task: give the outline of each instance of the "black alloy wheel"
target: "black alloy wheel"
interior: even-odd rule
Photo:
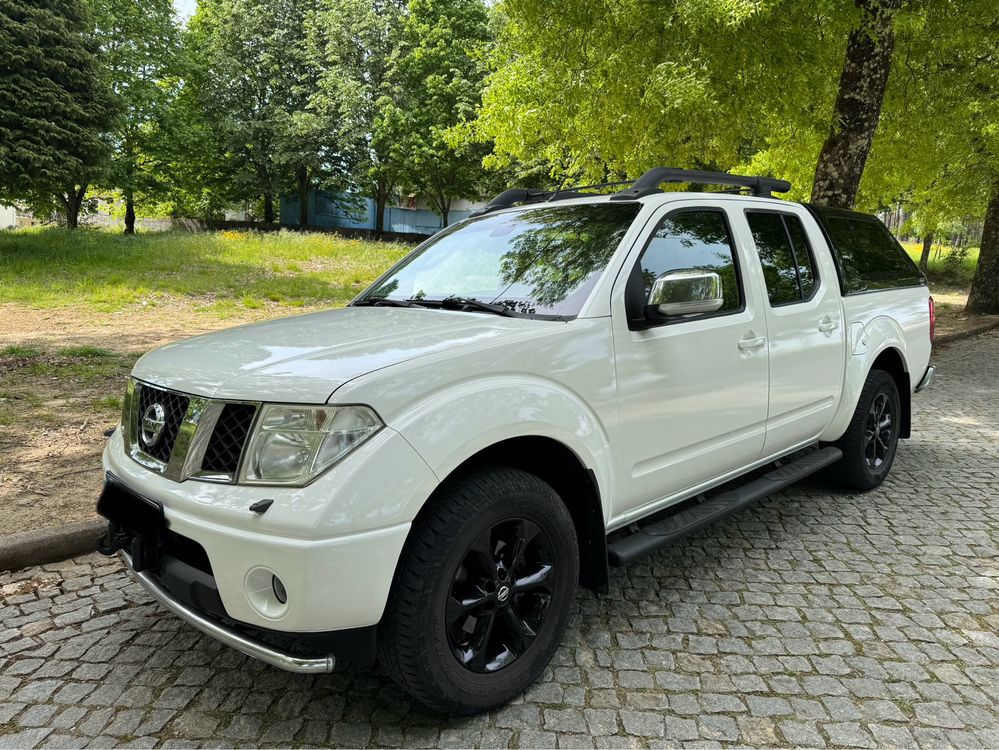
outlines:
[[[865,425],[864,438],[864,454],[869,468],[874,471],[878,471],[888,458],[894,447],[892,442],[894,425],[892,406],[887,393],[880,392],[874,398],[868,411]]]
[[[825,471],[826,476],[845,488],[863,491],[871,490],[880,485],[887,476],[896,455],[903,416],[898,388],[894,379],[888,372],[873,369],[869,374],[861,392],[851,421],[841,438],[833,443],[843,451],[843,458]]]
[[[550,540],[537,524],[527,519],[517,518],[501,521],[482,532],[468,549],[454,574],[446,607],[446,628],[449,644],[458,662],[473,673],[492,673],[509,666],[531,647],[549,612],[556,575],[554,557]]]
[[[579,572],[578,538],[570,511],[552,487],[535,475],[507,466],[484,466],[446,482],[415,521],[400,558],[396,576],[378,631],[379,662],[397,684],[421,705],[435,711],[467,715],[495,709],[519,695],[543,674],[559,645],[570,619]]]

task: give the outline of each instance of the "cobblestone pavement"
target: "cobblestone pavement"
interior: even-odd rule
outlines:
[[[0,747],[311,745],[438,747],[649,747],[711,745],[846,747],[999,747],[999,333],[952,345],[937,356],[938,380],[916,401],[914,438],[903,444],[891,478],[879,491],[864,495],[836,494],[815,482],[775,496],[641,563],[613,572],[610,596],[581,595],[570,632],[545,678],[512,706],[471,720],[440,718],[415,709],[381,672],[352,669],[321,677],[292,675],[259,664],[217,644],[156,607],[113,561],[95,556],[0,576]]]

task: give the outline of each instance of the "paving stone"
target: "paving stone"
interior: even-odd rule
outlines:
[[[761,502],[631,566],[613,570],[607,597],[580,592],[570,630],[544,678],[511,705],[472,719],[443,718],[418,710],[381,671],[350,668],[321,678],[280,672],[222,647],[159,608],[123,570],[119,561],[91,555],[24,571],[0,573],[0,746],[105,747],[334,746],[569,748],[771,746],[936,747],[999,747],[999,575],[999,467],[995,460],[999,430],[999,336],[997,332],[934,352],[939,378],[913,401],[913,436],[900,447],[891,475],[881,488],[859,496],[835,491],[820,482],[807,482]]]

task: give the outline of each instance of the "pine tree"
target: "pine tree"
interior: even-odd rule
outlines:
[[[109,152],[104,136],[114,122],[115,110],[111,93],[102,70],[91,21],[84,5],[74,0],[0,0],[0,197],[10,200],[25,200],[37,206],[54,205],[65,218],[67,227],[76,228],[89,184],[99,176]]]

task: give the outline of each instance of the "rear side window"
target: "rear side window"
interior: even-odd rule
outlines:
[[[724,214],[716,210],[697,210],[673,214],[663,219],[646,248],[640,260],[641,274],[646,300],[657,277],[669,272],[684,269],[706,270],[718,273],[721,278],[724,303],[716,314],[737,310],[742,305],[731,239]]]
[[[784,305],[809,299],[814,289],[816,277],[811,251],[800,220],[794,216],[771,212],[747,212],[746,216],[757,248],[766,283],[769,300],[772,306]]]
[[[865,219],[830,216],[825,221],[827,232],[838,257],[842,275],[843,290],[845,294],[910,286],[923,285],[923,279],[916,266],[884,226],[880,222]]]
[[[813,253],[801,221],[797,216],[783,215],[784,221],[794,250],[803,299],[808,299],[811,295],[817,281],[817,275]]]

